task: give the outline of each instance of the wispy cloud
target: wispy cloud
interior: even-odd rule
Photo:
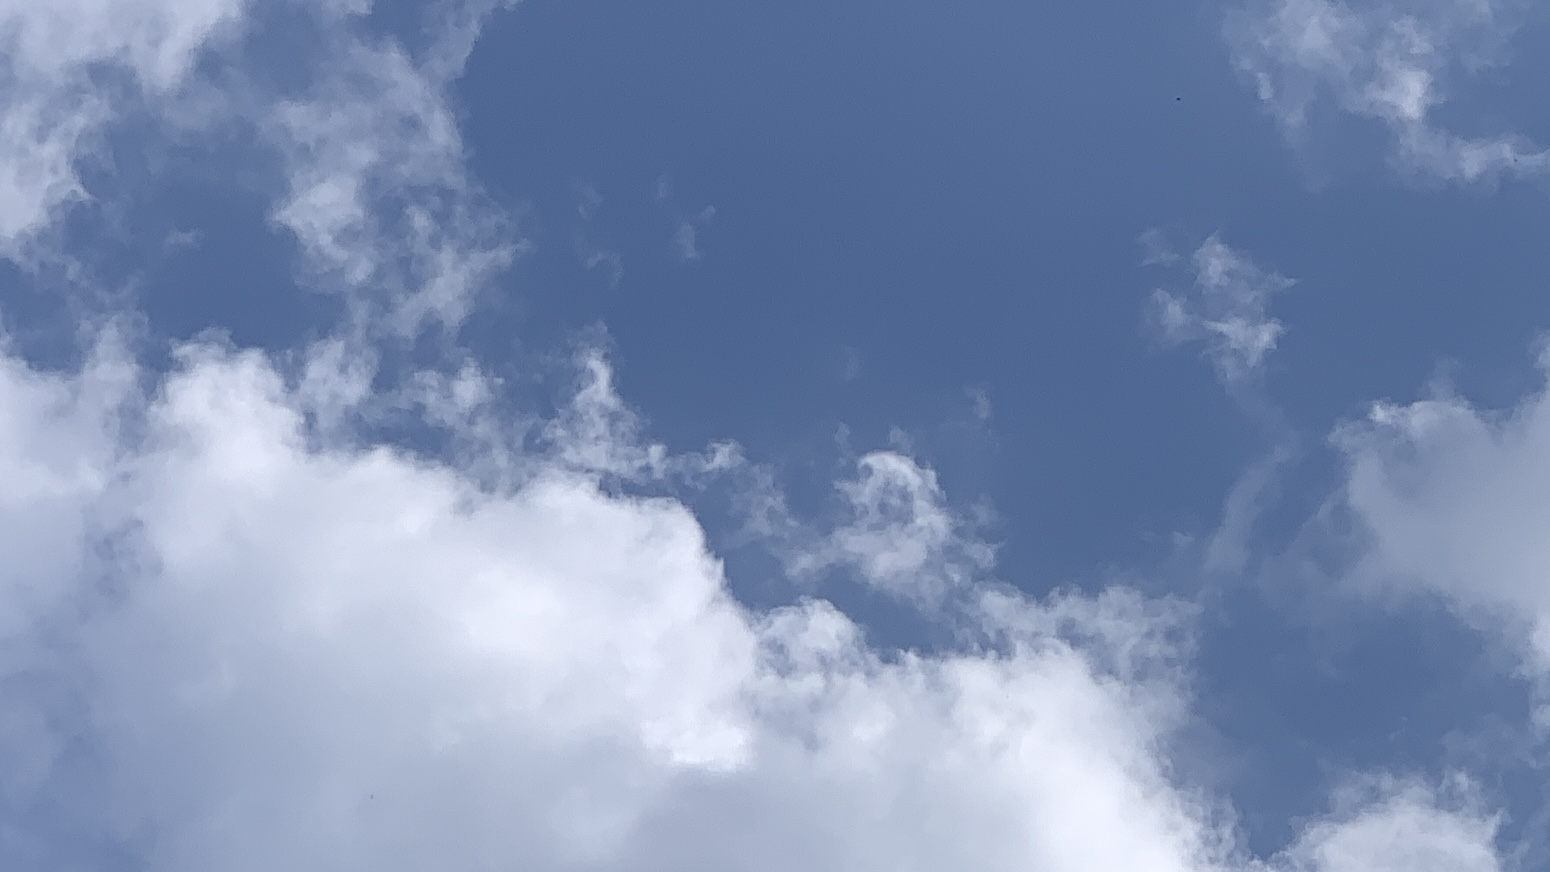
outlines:
[[[1149,318],[1168,343],[1200,342],[1222,381],[1234,385],[1256,373],[1284,330],[1281,322],[1267,313],[1272,296],[1294,285],[1292,280],[1259,267],[1248,257],[1225,244],[1214,234],[1195,251],[1190,261],[1194,275],[1193,291],[1183,294],[1159,289],[1153,293]]]
[[[712,205],[704,206],[697,214],[685,215],[679,206],[674,205],[675,193],[672,185],[666,175],[658,178],[656,189],[656,198],[670,214],[674,214],[675,227],[671,245],[674,256],[679,262],[688,263],[699,261],[703,256],[699,238],[701,230],[716,216],[716,208]]]
[[[698,261],[702,255],[697,243],[697,233],[695,225],[685,219],[679,223],[674,238],[674,247],[678,259],[685,262]]]
[[[345,293],[361,323],[409,336],[432,324],[455,329],[467,315],[479,290],[525,248],[504,214],[489,203],[479,185],[466,174],[460,133],[446,91],[471,47],[461,26],[484,9],[473,3],[451,18],[426,56],[417,60],[393,43],[368,40],[344,26],[335,29],[332,59],[306,97],[277,103],[263,127],[285,162],[288,192],[274,214],[275,221],[293,234],[308,256],[316,281]]]
[[[693,218],[680,219],[674,237],[674,248],[677,258],[685,263],[701,260],[703,254],[699,246],[699,229],[712,220],[716,213],[714,206],[707,206]]]
[[[616,288],[624,277],[624,258],[622,252],[597,243],[595,239],[598,214],[604,203],[604,198],[596,186],[590,183],[581,186],[578,192],[576,210],[582,226],[577,232],[575,245],[583,270],[601,272],[605,277],[609,288]]]
[[[1180,258],[1161,229],[1157,228],[1150,228],[1141,234],[1137,241],[1143,251],[1142,265],[1170,265],[1177,262]]]
[[[98,0],[64,0],[46,3],[7,3],[0,7],[0,65],[7,85],[0,103],[0,255],[19,259],[30,238],[53,221],[59,208],[88,197],[75,168],[102,129],[120,115],[117,106],[136,102],[136,94],[153,98],[178,90],[203,51],[232,31],[243,11],[241,0],[144,0],[132,3],[103,3]]]
[[[602,249],[594,249],[585,252],[581,263],[585,269],[590,271],[595,270],[602,272],[606,277],[609,288],[617,287],[624,277],[624,264],[622,255],[617,251]]]
[[[901,600],[930,609],[938,608],[947,600],[982,580],[994,561],[994,547],[978,538],[975,519],[950,507],[934,472],[898,450],[869,452],[856,461],[856,475],[835,485],[843,503],[842,520],[825,534],[799,539],[791,567],[799,576],[836,568],[854,572],[864,583]]]
[[[1275,0],[1257,3],[1231,16],[1226,30],[1236,63],[1287,132],[1297,138],[1307,133],[1312,109],[1320,100],[1331,100],[1340,111],[1377,121],[1389,128],[1396,161],[1407,170],[1450,181],[1470,182],[1514,174],[1540,174],[1550,169],[1550,153],[1511,132],[1485,137],[1457,135],[1437,120],[1435,110],[1447,100],[1450,79],[1495,63],[1505,56],[1504,47],[1524,17],[1520,5],[1486,0],[1453,0],[1405,5],[1329,0]]]
[[[1257,265],[1251,258],[1225,244],[1214,234],[1198,247],[1188,262],[1194,284],[1189,292],[1153,291],[1147,315],[1151,326],[1169,344],[1201,344],[1223,387],[1264,430],[1271,443],[1262,458],[1243,469],[1224,500],[1219,525],[1202,543],[1200,566],[1206,573],[1241,573],[1251,562],[1254,529],[1278,491],[1279,478],[1296,457],[1296,436],[1264,393],[1262,366],[1285,330],[1281,322],[1268,313],[1273,296],[1293,286],[1294,281]],[[1144,253],[1143,264],[1171,267],[1180,261],[1161,231],[1149,231],[1140,238]]]

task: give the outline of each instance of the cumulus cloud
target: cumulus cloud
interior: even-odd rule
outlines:
[[[1267,312],[1272,295],[1289,288],[1295,282],[1256,265],[1250,258],[1224,244],[1217,235],[1210,236],[1194,253],[1191,262],[1194,274],[1194,291],[1187,296],[1160,289],[1152,294],[1150,320],[1168,343],[1202,342],[1207,356],[1225,384],[1237,383],[1256,372],[1283,332],[1283,325]],[[1160,245],[1160,241],[1152,237],[1151,245]]]
[[[1550,169],[1550,153],[1515,135],[1467,136],[1455,133],[1437,121],[1434,111],[1447,100],[1450,78],[1494,64],[1521,20],[1520,4],[1490,0],[1449,0],[1401,5],[1333,0],[1273,0],[1256,4],[1229,18],[1227,33],[1236,63],[1288,133],[1301,137],[1310,123],[1310,110],[1321,100],[1330,99],[1341,111],[1383,123],[1390,132],[1396,160],[1408,170],[1449,181],[1471,182],[1507,174],[1538,174]]]
[[[1392,593],[1441,595],[1477,626],[1508,629],[1522,643],[1532,671],[1543,676],[1550,663],[1550,543],[1543,531],[1550,528],[1550,400],[1542,388],[1511,409],[1499,412],[1479,409],[1460,397],[1445,394],[1407,404],[1376,403],[1366,420],[1342,427],[1334,437],[1348,464],[1342,500],[1364,535],[1360,559],[1350,575],[1365,588]]]
[[[48,801],[58,830],[104,834],[150,869],[507,867],[644,869],[925,867],[1186,870],[1211,869],[1224,849],[1197,801],[1171,783],[1162,754],[1183,691],[1169,652],[1147,648],[1140,657],[1161,672],[1118,674],[1100,650],[1150,635],[1166,615],[1135,610],[1135,598],[1086,603],[1086,615],[1014,597],[1003,602],[995,652],[882,659],[848,617],[815,600],[756,615],[735,602],[693,516],[677,501],[610,495],[580,463],[556,462],[517,489],[489,492],[452,467],[382,446],[347,448],[315,444],[291,390],[263,354],[192,345],[149,394],[134,366],[107,349],[80,375],[44,375],[11,358],[0,371],[6,435],[0,446],[5,537],[11,540],[1,611],[8,674],[49,666],[39,699],[8,684],[2,754],[29,775],[4,797],[12,820]],[[887,505],[910,470],[873,458],[852,493],[860,506]],[[48,866],[73,849],[43,834],[24,847]],[[838,540],[883,560],[863,531]],[[66,734],[53,701],[73,711]]]
[[[694,516],[675,499],[634,497],[603,485],[603,474],[555,453],[519,486],[490,488],[452,465],[383,445],[337,445],[309,430],[298,398],[264,353],[201,345],[183,347],[174,372],[151,378],[107,342],[80,373],[42,373],[9,356],[0,361],[0,533],[12,558],[0,567],[0,665],[4,666],[0,857],[37,869],[121,857],[150,870],[511,868],[678,869],[1131,869],[1170,872],[1265,868],[1240,854],[1221,806],[1176,779],[1167,750],[1187,715],[1188,609],[1121,589],[1032,600],[1008,588],[977,584],[978,645],[954,652],[889,654],[871,647],[854,621],[820,599],[754,612],[735,600]],[[1490,827],[1410,793],[1358,805],[1347,819],[1315,825],[1294,849],[1320,872],[1366,869],[1495,870]],[[893,456],[869,456],[846,490],[863,521],[935,492],[920,470]],[[860,522],[834,539],[885,580],[906,577],[920,553]],[[628,428],[566,426],[551,436],[590,444],[626,436]],[[575,399],[583,407],[617,408],[596,378]],[[945,540],[930,511],[914,507],[920,539]]]
[[[1347,789],[1346,807],[1308,827],[1288,852],[1291,867],[1299,872],[1499,872],[1503,867],[1494,845],[1500,817],[1484,811],[1468,795],[1468,784],[1449,785],[1452,795],[1440,795],[1422,785],[1380,778]]]

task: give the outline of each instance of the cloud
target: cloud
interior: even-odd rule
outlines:
[[[247,6],[239,0],[72,1],[59,3],[0,4],[0,38],[6,49],[7,91],[0,110],[0,254],[24,262],[30,244],[70,204],[92,199],[75,168],[112,124],[137,111],[183,136],[224,136],[239,131],[280,157],[283,189],[272,215],[277,225],[293,235],[305,255],[310,286],[343,294],[359,329],[390,335],[413,335],[430,325],[455,329],[467,315],[477,290],[527,247],[466,172],[461,138],[447,93],[488,14],[506,3],[469,0],[439,5],[429,48],[414,58],[396,42],[371,36],[359,22],[369,3],[298,3],[326,47],[319,58],[286,56],[285,63],[317,73],[301,94],[281,93],[252,67],[212,72],[197,68],[200,58],[263,38],[244,28]]]
[[[579,186],[577,193],[577,215],[585,229],[577,233],[575,240],[575,248],[583,269],[588,271],[599,270],[606,276],[609,289],[617,287],[624,277],[624,260],[621,252],[601,245],[593,241],[590,226],[595,220],[604,202],[603,196],[594,184],[588,183]]]
[[[1327,97],[1343,112],[1382,123],[1389,131],[1396,161],[1406,170],[1448,181],[1470,182],[1502,176],[1538,174],[1550,169],[1550,153],[1513,134],[1476,137],[1458,135],[1436,121],[1434,111],[1446,101],[1449,79],[1459,71],[1474,71],[1498,62],[1521,17],[1516,4],[1490,0],[1442,0],[1405,6],[1331,0],[1274,0],[1256,4],[1228,18],[1227,34],[1237,68],[1251,80],[1259,96],[1290,136],[1306,135],[1313,106]]]
[[[983,576],[993,563],[994,548],[976,537],[975,522],[950,508],[934,472],[897,450],[870,452],[857,460],[855,476],[836,483],[843,508],[840,521],[833,529],[815,537],[811,532],[796,540],[796,552],[789,562],[793,572],[803,576],[836,568],[852,572],[866,584],[904,601],[933,609]]]
[[[844,382],[854,382],[862,376],[863,372],[862,356],[859,350],[852,346],[844,346],[841,350],[841,360],[839,370],[840,379]]]
[[[1214,234],[1196,250],[1191,260],[1194,273],[1194,292],[1188,297],[1163,290],[1153,292],[1149,319],[1168,343],[1201,342],[1219,377],[1227,384],[1238,383],[1257,372],[1265,357],[1274,349],[1284,327],[1267,312],[1271,296],[1292,286],[1294,281],[1256,266],[1248,257],[1222,243]]]
[[[1394,595],[1440,595],[1476,626],[1505,630],[1520,643],[1531,671],[1543,677],[1550,664],[1550,545],[1544,533],[1550,525],[1550,401],[1542,388],[1506,411],[1479,410],[1461,397],[1444,394],[1406,404],[1376,403],[1366,419],[1340,428],[1333,439],[1347,462],[1341,502],[1361,534],[1359,553],[1349,576],[1362,589]]]
[[[1170,265],[1175,263],[1179,260],[1179,256],[1173,249],[1165,234],[1158,228],[1150,228],[1141,234],[1137,241],[1143,250],[1142,265]]]
[[[1297,436],[1274,405],[1265,398],[1260,377],[1265,359],[1274,350],[1285,328],[1268,311],[1273,296],[1292,287],[1296,281],[1259,267],[1249,256],[1226,245],[1214,233],[1190,257],[1194,288],[1187,296],[1160,289],[1153,292],[1147,314],[1150,326],[1169,344],[1199,343],[1230,396],[1257,421],[1271,442],[1264,456],[1243,469],[1224,500],[1221,519],[1216,529],[1200,543],[1200,567],[1206,574],[1241,573],[1254,561],[1254,529],[1275,497],[1280,476],[1297,456]],[[1146,254],[1143,264],[1170,266],[1180,260],[1160,231],[1148,231],[1140,239]]]
[[[981,424],[987,423],[992,416],[993,407],[987,391],[981,388],[967,388],[966,393],[972,405],[972,411],[974,419]]]
[[[76,171],[76,163],[92,146],[94,137],[118,115],[116,104],[134,104],[133,93],[154,96],[175,91],[183,84],[201,53],[234,29],[244,8],[241,0],[136,0],[132,2],[76,0],[42,3],[9,0],[0,4],[0,72],[5,80],[5,95],[0,101],[0,255],[19,259],[35,234],[50,224],[60,209],[87,197]]]
[[[469,314],[477,292],[526,248],[505,217],[467,174],[460,132],[446,91],[463,65],[483,17],[499,3],[453,4],[430,50],[418,60],[394,42],[369,39],[343,23],[330,27],[331,58],[305,98],[281,100],[268,109],[262,125],[271,145],[284,159],[287,191],[274,213],[274,220],[296,237],[307,257],[316,283],[345,293],[362,328],[411,337],[429,325],[455,330]]]
[[[190,84],[203,51],[244,34],[236,3],[79,2],[0,6],[16,89],[5,106],[3,170],[18,194],[0,230],[13,246],[56,224],[65,203],[88,196],[73,168],[91,138],[121,112],[253,132],[281,173],[272,222],[297,240],[305,285],[343,296],[351,317],[308,347],[278,353],[203,340],[180,345],[166,372],[146,368],[131,341],[104,330],[80,368],[44,369],[0,347],[0,648],[0,866],[29,869],[132,868],[161,872],[284,869],[890,870],[920,868],[1262,872],[1240,848],[1228,808],[1179,772],[1172,751],[1189,720],[1191,608],[1119,588],[1032,598],[993,580],[993,550],[948,500],[931,470],[899,450],[866,453],[834,488],[841,516],[778,542],[799,568],[843,570],[958,630],[961,644],[927,652],[879,649],[853,617],[793,586],[786,602],[758,610],[739,601],[677,483],[748,470],[735,445],[678,455],[647,439],[600,354],[581,354],[575,394],[549,417],[515,407],[472,354],[452,346],[409,372],[377,371],[377,355],[430,331],[454,334],[523,242],[469,174],[448,91],[493,3],[437,5],[428,48],[417,53],[365,30],[358,0],[306,5],[325,48],[309,82],[278,95],[239,75]],[[1252,369],[1264,351],[1233,319],[1265,327],[1263,297],[1278,280],[1210,241],[1196,256],[1200,295],[1179,311],[1216,359]],[[1431,832],[1481,833],[1418,793],[1398,807],[1376,798],[1305,840],[1310,858],[1353,856],[1376,864],[1414,855],[1412,843],[1369,839],[1370,821],[1422,819]],[[398,411],[451,444],[396,440],[382,417]],[[87,73],[107,64],[131,77],[102,90]],[[165,105],[115,100],[125,89]]]
[[[676,258],[681,262],[688,263],[700,260],[704,256],[699,244],[699,231],[716,216],[715,206],[707,205],[695,216],[678,218],[673,240],[673,248]],[[665,179],[659,180],[657,193],[658,199],[665,202],[671,198],[672,192]]]
[[[1359,806],[1342,810],[1309,826],[1287,854],[1293,869],[1309,872],[1499,872],[1503,867],[1494,845],[1499,818],[1482,810],[1469,798],[1441,796],[1422,785],[1387,779],[1373,779],[1370,784],[1356,786],[1350,791],[1359,794]],[[1455,787],[1455,793],[1468,787]]]
[[[0,568],[1,759],[11,774],[0,797],[0,858],[34,868],[102,865],[106,856],[145,870],[507,868],[653,870],[958,868],[1199,872],[1265,869],[1240,853],[1219,805],[1175,779],[1167,749],[1187,717],[1188,608],[1121,589],[1037,599],[983,584],[975,599],[979,642],[961,650],[891,655],[867,645],[862,627],[820,599],[754,612],[735,600],[694,516],[675,499],[627,496],[557,452],[519,486],[491,489],[448,464],[384,445],[337,445],[309,430],[297,397],[264,354],[204,345],[182,347],[174,372],[152,379],[107,342],[82,372],[43,374],[8,356],[0,367],[0,531],[15,558]],[[1369,801],[1309,829],[1291,852],[1321,872],[1395,868],[1457,872],[1496,870],[1488,820],[1441,809],[1417,789]],[[869,456],[845,491],[863,513],[932,488],[897,456]],[[629,428],[560,428],[557,443],[606,441]],[[615,407],[605,382],[590,380],[575,400],[583,407]],[[901,543],[865,538],[855,552],[870,560]],[[893,562],[879,576],[902,578],[912,567]],[[948,535],[925,522],[924,538]]]
[[[590,221],[595,217],[598,210],[603,205],[604,199],[595,184],[587,183],[579,187],[577,195],[577,215],[584,221]]]
[[[619,252],[605,249],[595,249],[587,252],[581,262],[585,270],[600,270],[606,275],[609,288],[617,287],[622,280],[624,275],[623,257]]]
[[[674,247],[679,260],[686,262],[698,261],[703,256],[697,244],[697,232],[694,224],[687,220],[679,222],[674,238]]]
[[[11,782],[1,814],[13,820],[46,805],[54,827],[27,838],[29,855],[57,868],[89,832],[151,869],[508,867],[638,869],[927,867],[1184,870],[1213,868],[1219,839],[1192,796],[1174,787],[1159,752],[1181,714],[1179,674],[1167,651],[1145,651],[1152,675],[1115,672],[1106,648],[1153,636],[1155,622],[1177,620],[1118,595],[1079,608],[1002,595],[995,651],[884,659],[845,615],[817,600],[756,614],[735,602],[693,516],[677,501],[612,495],[563,452],[518,488],[491,492],[450,466],[384,446],[336,447],[309,435],[298,399],[262,353],[192,345],[150,394],[139,392],[145,375],[109,347],[80,375],[41,374],[10,358],[0,370],[6,438],[0,442],[1,528],[12,543],[0,607],[7,674],[49,669],[42,698],[7,684],[0,754],[29,780]],[[929,484],[897,457],[870,457],[846,491],[866,522]],[[836,537],[883,579],[910,572],[864,524]],[[552,434],[564,447],[608,442],[619,428],[566,426]],[[577,400],[583,420],[612,405],[606,382],[588,382]],[[941,539],[927,512],[917,528]]]

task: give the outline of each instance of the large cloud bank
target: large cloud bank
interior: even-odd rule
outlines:
[[[0,3],[7,86],[0,122],[0,241],[21,265],[72,256],[59,217],[92,199],[77,170],[95,138],[133,110],[180,129],[243,123],[261,131],[285,176],[274,192],[273,226],[294,238],[303,279],[351,302],[338,332],[297,354],[186,342],[166,372],[139,363],[133,331],[104,315],[82,366],[50,371],[10,350],[0,355],[0,859],[6,869],[188,870],[983,870],[1202,872],[1217,870],[1488,872],[1500,868],[1490,811],[1393,779],[1309,826],[1284,853],[1260,861],[1240,849],[1230,808],[1175,768],[1173,747],[1189,715],[1190,608],[1121,589],[1034,600],[992,581],[992,551],[952,509],[929,470],[897,451],[868,454],[836,489],[851,512],[834,528],[779,543],[811,550],[791,566],[835,567],[953,627],[960,644],[934,654],[878,650],[853,619],[819,598],[758,611],[737,602],[696,518],[683,501],[632,487],[686,468],[711,477],[746,464],[731,451],[678,459],[639,439],[600,359],[587,357],[583,387],[556,418],[517,428],[495,382],[459,351],[402,379],[377,369],[383,354],[430,328],[449,335],[521,243],[467,175],[446,95],[486,8],[446,7],[432,46],[417,55],[363,27],[364,3],[299,3],[329,51],[311,87],[267,98],[248,80],[203,77],[254,24],[241,3],[78,0],[67,4]],[[417,452],[355,426],[383,408],[414,409],[469,451]],[[1275,338],[1201,322],[1251,366]],[[222,112],[190,120],[219,83],[242,85]]]

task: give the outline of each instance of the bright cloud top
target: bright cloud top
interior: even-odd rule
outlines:
[[[193,345],[151,394],[139,393],[144,375],[106,345],[80,375],[45,375],[9,358],[0,374],[6,426],[0,444],[0,524],[6,553],[0,610],[10,675],[0,753],[14,777],[5,798],[12,861],[49,868],[119,850],[147,869],[522,867],[535,869],[896,868],[1210,870],[1248,868],[1206,798],[1177,784],[1166,761],[1171,732],[1188,714],[1179,607],[1124,591],[1039,603],[993,586],[981,591],[971,632],[991,647],[937,655],[886,655],[869,647],[859,626],[820,600],[755,614],[735,602],[692,514],[676,501],[611,496],[573,462],[542,462],[526,486],[490,492],[451,467],[389,448],[316,445],[292,392],[262,354]],[[1410,795],[1311,832],[1317,869],[1356,871],[1365,858],[1397,849],[1434,869],[1495,869],[1490,828],[1474,813],[1440,811]],[[1422,846],[1382,838],[1425,814],[1447,827]],[[905,458],[874,456],[863,463],[861,493],[881,469],[909,467]]]

